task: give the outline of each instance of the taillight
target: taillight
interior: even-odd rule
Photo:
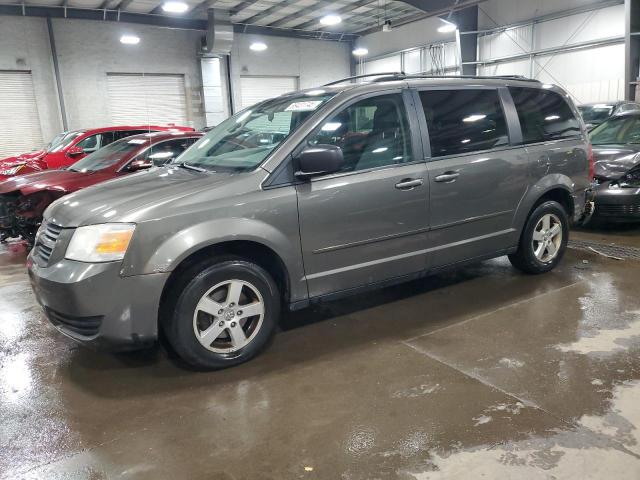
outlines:
[[[595,164],[593,151],[592,146],[593,145],[589,144],[588,149],[589,171],[589,178],[590,180],[594,180],[595,176]]]

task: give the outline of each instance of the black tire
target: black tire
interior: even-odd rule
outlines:
[[[280,294],[277,286],[270,274],[258,265],[240,258],[224,257],[201,263],[185,272],[175,285],[170,295],[176,299],[166,305],[170,310],[163,321],[163,332],[167,341],[180,358],[190,365],[200,369],[220,369],[238,365],[251,359],[263,350],[273,336],[280,317]],[[264,307],[263,321],[257,325],[255,334],[246,345],[233,352],[223,353],[211,351],[197,339],[194,323],[201,322],[200,313],[195,320],[196,308],[200,301],[210,289],[222,282],[238,280],[249,284],[249,294],[254,287],[259,293]],[[215,317],[203,312],[205,321],[211,320],[211,325],[219,320],[224,321],[226,317]],[[229,329],[225,329],[224,334],[228,336],[231,346],[232,339]],[[249,321],[256,321],[254,316],[254,320],[246,319],[245,327]],[[243,308],[239,301],[236,308]],[[243,296],[248,291],[243,288]]]
[[[546,201],[536,207],[531,213],[528,218],[520,238],[518,249],[514,254],[509,255],[509,260],[514,267],[528,274],[538,274],[545,273],[553,269],[561,260],[565,252],[569,234],[569,220],[568,215],[563,206],[557,202],[553,201]],[[534,250],[533,239],[534,231],[540,221],[544,216],[551,214],[560,220],[562,235],[560,245],[554,257],[546,262],[537,257]]]

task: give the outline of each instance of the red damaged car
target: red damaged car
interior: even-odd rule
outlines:
[[[65,167],[109,144],[120,139],[133,135],[157,131],[194,131],[192,127],[166,126],[116,126],[93,129],[64,132],[56,136],[48,146],[43,150],[6,158],[0,160],[0,182],[16,175],[22,175],[44,170]]]
[[[200,138],[203,134],[199,132],[179,132],[175,131],[146,133],[121,139],[108,145],[78,161],[67,168],[56,170],[50,170],[19,176],[0,182],[0,241],[21,236],[31,245],[41,221],[43,212],[54,200],[78,190],[122,175],[165,164],[173,160]]]

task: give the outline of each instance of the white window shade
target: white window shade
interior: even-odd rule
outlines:
[[[282,77],[272,76],[241,76],[240,81],[240,106],[239,110],[243,109],[260,102],[287,93],[298,90],[298,78],[288,76]]]
[[[402,70],[401,65],[401,58],[400,54],[395,55],[379,59],[365,62],[365,73],[368,74],[384,73],[399,72]]]
[[[109,108],[112,125],[145,125],[150,124],[165,125],[169,124],[182,125],[187,125],[186,91],[184,77],[183,75],[146,74],[115,74],[107,73]]]
[[[403,53],[404,59],[404,72],[408,74],[412,74],[419,73],[423,71],[422,62],[422,48],[417,50],[413,50]]]
[[[31,72],[0,71],[0,115],[0,158],[21,153],[25,153],[43,147],[42,135]]]

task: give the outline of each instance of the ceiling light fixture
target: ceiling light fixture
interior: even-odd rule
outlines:
[[[358,56],[364,56],[368,54],[369,53],[367,48],[362,47],[358,47],[360,48],[357,48],[352,51],[353,55]]]
[[[321,18],[320,21],[321,24],[327,26],[331,26],[336,25],[342,22],[342,18],[338,15],[334,14],[328,14]]]
[[[449,21],[444,19],[440,19],[444,24],[440,26],[437,30],[438,32],[443,33],[449,33],[453,32],[457,30],[457,25]]]
[[[170,13],[183,13],[187,11],[189,7],[186,3],[179,1],[167,1],[162,4],[162,11]]]
[[[120,37],[120,42],[123,44],[132,45],[136,45],[140,42],[140,38],[138,36],[134,35],[125,34]]]
[[[264,51],[268,48],[266,44],[262,42],[255,42],[250,45],[250,50],[258,52]]]

